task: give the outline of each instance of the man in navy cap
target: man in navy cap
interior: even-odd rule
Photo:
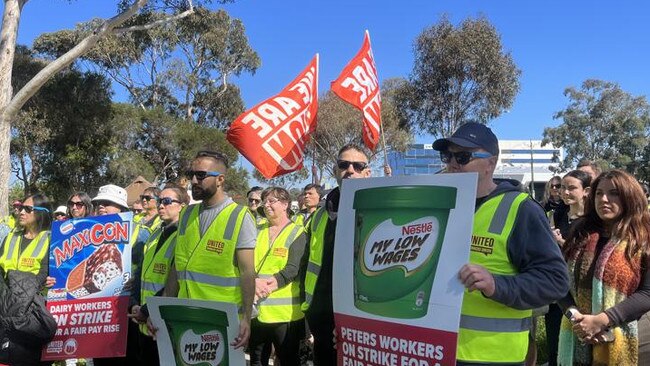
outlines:
[[[542,207],[526,194],[508,182],[497,184],[492,180],[499,154],[498,139],[487,126],[477,123],[466,123],[457,129],[451,137],[436,140],[432,147],[439,152],[448,173],[474,172],[478,174],[477,195],[469,264],[464,265],[459,272],[459,278],[466,288],[462,306],[457,355],[458,365],[495,364],[523,365],[526,360],[529,344],[529,333],[532,327],[532,309],[544,306],[564,296],[568,291],[568,277],[567,268],[559,249],[555,242]]]

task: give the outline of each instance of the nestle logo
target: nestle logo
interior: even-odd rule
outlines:
[[[66,234],[70,232],[74,229],[74,225],[72,222],[68,222],[61,226],[60,229],[59,229],[62,234]]]
[[[208,334],[204,335],[201,335],[201,341],[204,342],[218,342],[220,339],[219,335],[215,334]]]
[[[433,223],[431,222],[425,222],[427,223],[416,224],[405,226],[402,227],[402,235],[408,235],[424,233],[429,233],[432,231]]]

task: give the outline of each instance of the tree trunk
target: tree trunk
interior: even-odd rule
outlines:
[[[27,0],[5,0],[4,10],[2,22],[2,29],[0,33],[0,216],[5,217],[8,213],[9,185],[11,172],[10,149],[10,144],[11,138],[10,133],[11,121],[14,116],[10,116],[5,112],[11,100],[13,91],[11,81],[18,27],[23,6]]]
[[[25,103],[36,93],[57,73],[71,64],[77,59],[92,49],[99,40],[112,33],[120,34],[138,30],[150,29],[161,24],[188,16],[194,12],[191,0],[187,0],[189,8],[183,12],[165,19],[161,19],[145,25],[118,29],[124,22],[134,16],[150,0],[135,0],[126,10],[107,20],[97,29],[93,33],[82,40],[73,48],[46,66],[31,79],[13,96],[11,81],[18,25],[23,6],[29,0],[4,0],[5,4],[0,41],[0,216],[8,215],[8,198],[11,163],[10,162],[10,135],[11,123]]]

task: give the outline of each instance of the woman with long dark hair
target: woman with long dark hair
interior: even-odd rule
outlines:
[[[2,244],[2,249],[0,259],[0,266],[6,273],[11,270],[18,270],[32,273],[42,278],[44,284],[48,271],[50,231],[49,231],[52,220],[50,203],[47,197],[41,194],[36,194],[25,198],[20,206],[18,220],[19,228],[10,232]]]
[[[650,274],[648,270],[649,261],[650,217],[645,196],[640,185],[634,177],[622,170],[613,170],[600,175],[592,185],[592,192],[585,208],[585,215],[576,222],[568,237],[563,251],[567,260],[571,282],[570,292],[560,303],[567,316],[562,321],[559,346],[558,364],[563,365],[636,365],[638,361],[638,334],[637,319],[650,309]]]
[[[585,172],[578,170],[573,170],[564,175],[560,182],[560,187],[559,191],[563,204],[560,209],[554,210],[551,223],[555,239],[559,246],[563,246],[567,237],[568,237],[571,226],[576,223],[576,220],[584,215],[584,208],[587,202],[590,192],[591,176]],[[552,303],[544,317],[545,329],[547,340],[548,365],[553,366],[557,365],[558,346],[560,329],[563,313],[561,309],[556,303]]]
[[[74,192],[69,198],[67,202],[67,216],[70,218],[80,218],[87,217],[93,215],[93,205],[90,197],[87,193],[83,192]]]
[[[569,172],[562,178],[560,192],[562,200],[566,209],[555,211],[553,217],[553,221],[554,235],[559,245],[563,246],[565,240],[568,236],[571,225],[575,220],[584,215],[584,210],[590,193],[591,177],[588,173],[578,170],[574,170]]]
[[[0,362],[15,365],[40,365],[41,347],[51,340],[56,330],[56,322],[46,309],[44,297],[39,293],[45,286],[48,269],[50,234],[49,228],[52,220],[50,203],[46,196],[39,193],[25,198],[18,208],[18,226],[7,235],[0,249],[0,295],[3,300],[0,304],[0,316],[3,320],[2,329],[2,352],[0,352]]]

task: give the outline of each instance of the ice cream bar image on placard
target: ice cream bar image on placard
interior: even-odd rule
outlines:
[[[66,289],[70,295],[76,298],[84,297],[103,290],[114,278],[122,275],[123,271],[122,254],[115,244],[104,244],[99,246],[91,256],[77,265],[69,274],[66,283]]]

